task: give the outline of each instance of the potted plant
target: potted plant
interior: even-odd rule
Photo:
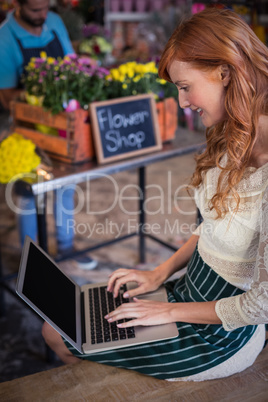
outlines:
[[[95,64],[87,57],[81,57],[77,55],[71,55],[56,59],[51,57],[47,57],[43,51],[40,58],[32,58],[26,69],[27,73],[23,78],[26,94],[26,100],[30,103],[36,105],[41,106],[45,109],[50,110],[52,114],[57,114],[65,110],[70,111],[80,108],[88,109],[88,104],[93,101],[105,99],[105,95],[103,89],[105,82],[105,77],[109,74],[108,70]]]
[[[41,148],[48,152],[51,157],[71,163],[76,163],[91,159],[94,155],[94,149],[91,134],[91,126],[89,120],[88,109],[90,102],[148,93],[154,93],[157,104],[158,117],[162,142],[174,138],[177,127],[177,101],[173,98],[177,96],[175,86],[158,77],[158,70],[155,62],[149,62],[144,64],[135,62],[124,63],[115,68],[109,70],[92,63],[90,59],[74,55],[67,56],[62,59],[47,58],[45,54],[41,54],[41,58],[32,58],[26,69],[28,74],[23,78],[26,90],[26,103],[18,102],[13,103],[12,110],[15,131],[32,140]]]
[[[97,60],[101,65],[105,60],[106,56],[108,56],[112,51],[112,45],[110,42],[110,35],[109,31],[102,26],[95,23],[91,23],[84,26],[82,31],[84,39],[80,42],[79,49],[79,53],[88,55],[91,58]]]
[[[125,96],[137,95],[147,93],[153,93],[156,101],[160,131],[162,141],[167,141],[173,139],[177,128],[178,118],[178,104],[176,99],[177,97],[177,90],[174,85],[158,77],[158,69],[156,63],[153,61],[146,63],[138,63],[134,61],[130,62],[124,63],[115,68],[110,69],[110,74],[106,78],[106,84],[104,88],[107,100],[108,99]]]
[[[42,52],[40,58],[32,58],[26,69],[27,73],[23,79],[26,92],[25,98],[27,103],[19,102],[12,103],[12,111],[15,131],[32,140],[40,147],[49,153],[51,157],[71,163],[75,163],[91,159],[95,155],[91,136],[91,129],[88,119],[88,106],[92,101],[105,99],[103,88],[105,84],[105,77],[109,74],[108,70],[93,63],[88,57],[81,57],[77,55],[71,55],[56,59],[47,56]]]

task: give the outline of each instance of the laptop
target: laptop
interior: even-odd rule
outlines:
[[[89,354],[93,353],[171,338],[178,336],[178,330],[175,323],[152,326],[139,326],[126,329],[119,329],[115,323],[110,323],[100,317],[101,314],[105,315],[116,308],[121,302],[128,302],[128,299],[123,299],[122,295],[126,289],[132,289],[137,285],[133,283],[127,284],[125,289],[120,289],[120,295],[114,300],[112,293],[106,291],[107,283],[89,284],[80,286],[64,273],[51,257],[30,238],[26,236],[21,258],[16,288],[17,294],[46,321],[50,324],[75,348],[81,353]],[[156,291],[139,296],[139,298],[167,302],[166,288],[162,287]]]

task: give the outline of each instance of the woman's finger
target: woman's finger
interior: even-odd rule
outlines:
[[[140,317],[145,313],[147,312],[147,308],[146,303],[149,301],[145,300],[143,301],[135,298],[134,301],[135,302],[123,304],[115,310],[106,315],[105,318],[110,322],[111,322],[119,320],[126,318],[136,318]]]
[[[109,276],[110,277],[108,281],[107,287],[107,291],[112,292],[113,292],[116,281],[120,278],[128,274],[129,274],[130,270],[124,269],[120,269],[116,271]]]
[[[130,282],[136,282],[136,277],[135,273],[131,272],[133,273],[128,273],[128,274],[123,276],[116,280],[113,291],[113,294],[115,298],[118,296],[119,291],[121,287],[122,286]],[[125,292],[123,296],[126,298],[128,298],[129,297],[128,292]]]

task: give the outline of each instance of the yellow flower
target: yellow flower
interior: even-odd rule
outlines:
[[[27,71],[29,69],[34,69],[35,67],[35,61],[34,60],[36,59],[32,58],[30,59],[32,60],[28,63],[27,67]]]
[[[130,68],[134,70],[137,64],[137,62],[135,61],[131,61],[125,64]]]
[[[56,59],[52,57],[48,57],[47,59],[47,63],[50,64],[54,64],[55,60]]]
[[[39,97],[32,95],[31,95],[27,92],[26,91],[25,97],[28,104],[35,106],[39,106],[40,104],[40,97]]]
[[[35,152],[35,144],[30,140],[28,140],[16,133],[14,133],[1,142],[0,147],[0,182],[5,183],[11,180],[17,175],[21,173],[26,173],[30,172],[34,169],[40,164],[41,160],[39,156]]]
[[[40,133],[56,136],[58,136],[58,130],[52,127],[46,126],[48,125],[39,124],[35,124],[35,129],[36,127],[37,131],[42,132]]]
[[[127,66],[125,64],[121,64],[118,68],[120,74],[124,76],[127,74]]]
[[[118,69],[111,69],[110,72],[110,74],[113,80],[119,80],[120,78],[120,73]]]
[[[168,84],[167,83],[167,81],[163,79],[157,79],[156,81],[160,83],[162,85]]]
[[[141,64],[137,64],[136,69],[136,73],[141,74],[143,75],[145,71],[145,65]]]
[[[40,53],[40,57],[43,59],[47,59],[47,53],[45,51],[41,51]]]
[[[146,73],[150,73],[157,74],[158,72],[158,70],[154,61],[147,63],[144,65],[144,69]]]
[[[136,75],[133,79],[134,82],[136,82],[140,81],[141,77],[142,79],[141,75]]]

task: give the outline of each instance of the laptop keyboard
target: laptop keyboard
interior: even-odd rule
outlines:
[[[121,287],[118,297],[114,298],[112,293],[107,291],[105,286],[97,288],[89,289],[90,325],[91,323],[91,344],[98,344],[106,342],[117,341],[126,339],[135,338],[135,331],[134,327],[124,328],[118,328],[116,323],[122,323],[130,320],[129,319],[125,319],[110,323],[104,318],[108,313],[114,310],[123,303],[128,303],[130,299],[124,299],[122,296],[126,289],[126,285]]]

